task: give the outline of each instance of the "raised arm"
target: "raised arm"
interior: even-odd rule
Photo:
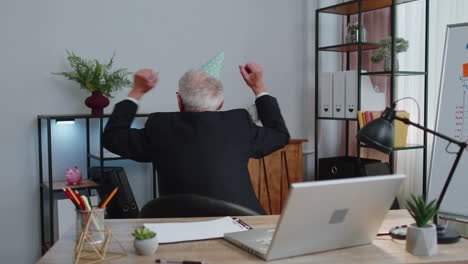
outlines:
[[[263,127],[259,127],[250,121],[251,139],[252,146],[251,151],[251,157],[258,158],[265,156],[283,147],[289,143],[290,136],[280,111],[280,109],[276,99],[268,94],[263,83],[263,68],[252,61],[243,66],[239,66],[240,72],[245,82],[252,90],[256,97],[256,105],[260,120],[262,121]]]
[[[132,122],[137,110],[137,103],[145,93],[149,91],[157,84],[159,77],[158,73],[149,69],[143,69],[135,73],[134,78],[134,86],[129,95],[128,99],[118,103],[115,107],[113,112],[106,126],[103,136],[103,144],[105,148],[123,157],[143,162],[151,162],[151,152],[150,148],[151,142],[150,129],[147,125],[151,123],[147,121],[144,129],[138,129],[130,128]]]

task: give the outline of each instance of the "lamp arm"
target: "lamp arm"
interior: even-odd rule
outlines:
[[[437,204],[437,206],[438,210],[447,190],[450,183],[454,174],[456,168],[462,155],[464,150],[466,146],[466,144],[465,143],[465,147],[460,147],[459,152],[458,150],[457,155],[455,160],[448,175],[447,179],[441,192],[438,199]]]
[[[456,168],[464,151],[467,146],[467,143],[453,139],[447,136],[432,130],[413,122],[406,118],[402,118],[395,115],[394,119],[401,121],[406,124],[414,126],[426,132],[430,133],[434,135],[442,138],[452,143],[456,144],[460,147],[454,162],[451,168],[442,190],[437,201],[437,208],[439,209],[453,176]],[[433,221],[437,225],[437,216],[435,216]]]

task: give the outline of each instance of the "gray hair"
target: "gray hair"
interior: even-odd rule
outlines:
[[[217,111],[224,99],[223,88],[222,83],[218,80],[205,72],[198,70],[192,70],[185,73],[179,80],[179,93],[182,98],[184,107],[186,111],[200,112],[201,111]]]

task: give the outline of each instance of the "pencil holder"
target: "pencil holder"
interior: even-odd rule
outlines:
[[[94,264],[108,261],[113,259],[122,257],[128,255],[124,247],[118,240],[106,224],[104,220],[104,209],[99,209],[97,208],[90,211],[82,210],[77,210],[77,239],[74,252],[75,252],[75,259],[74,264]]]
[[[103,242],[105,237],[105,232],[103,224],[104,222],[104,217],[105,209],[93,208],[93,211],[83,210],[76,210],[76,239],[78,240],[82,232],[88,224],[88,229],[87,229],[90,239],[86,240],[84,244],[98,244]]]

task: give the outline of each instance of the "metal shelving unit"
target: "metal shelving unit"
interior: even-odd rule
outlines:
[[[427,93],[428,73],[428,50],[429,0],[425,0],[426,4],[425,13],[425,52],[424,71],[396,71],[393,59],[390,71],[367,72],[362,72],[362,52],[378,48],[378,43],[362,42],[362,35],[359,33],[359,41],[355,43],[341,44],[329,46],[319,46],[319,14],[324,13],[344,16],[349,24],[351,15],[358,15],[358,28],[361,27],[363,13],[383,8],[390,8],[391,12],[391,28],[392,46],[395,47],[396,23],[396,6],[415,1],[425,1],[423,0],[353,0],[322,8],[316,10],[315,27],[315,82],[316,86],[315,101],[315,148],[316,152],[315,157],[315,179],[318,180],[318,173],[319,169],[318,130],[319,121],[326,120],[335,120],[338,122],[345,122],[346,128],[346,155],[349,156],[349,122],[357,122],[357,118],[341,118],[319,117],[318,114],[319,83],[318,79],[319,67],[319,52],[338,52],[345,53],[346,57],[346,70],[350,70],[350,53],[357,52],[358,92],[357,101],[357,111],[361,110],[361,76],[381,76],[390,78],[390,102],[395,102],[395,78],[407,76],[424,76],[424,117],[423,125],[427,127],[427,104],[428,98]],[[427,179],[427,133],[424,133],[423,145],[409,144],[405,147],[395,148],[394,151],[398,151],[419,149],[423,149],[423,195],[426,195]],[[394,165],[394,154],[389,154],[389,161],[392,172]],[[357,144],[357,156],[360,157],[360,149],[366,145]],[[392,49],[392,58],[395,57],[395,49]]]
[[[90,196],[90,191],[100,186],[90,179],[88,173],[83,171],[86,176],[79,185],[67,185],[66,181],[53,181],[53,164],[52,137],[51,122],[56,121],[84,119],[86,124],[86,157],[87,169],[91,167],[91,159],[99,161],[99,165],[102,173],[105,161],[120,160],[124,160],[125,158],[114,155],[110,157],[106,157],[102,143],[102,135],[104,128],[104,119],[110,117],[109,114],[98,116],[81,114],[79,115],[37,115],[38,139],[39,169],[40,212],[41,238],[42,253],[44,253],[55,243],[54,224],[54,208],[53,204],[55,199],[63,199],[66,197],[62,193],[62,188],[70,188],[76,190],[86,191],[88,196]],[[94,154],[90,152],[90,119],[99,119],[99,154]],[[46,125],[46,139],[47,145],[46,150],[47,164],[45,165],[47,169],[47,178],[44,180],[44,163],[43,156],[45,151],[43,149],[43,138],[42,131],[43,121]],[[156,175],[153,168],[153,197],[156,198]],[[47,224],[45,220],[46,199],[47,197],[48,220]],[[135,117],[147,117],[151,114],[136,114]],[[46,223],[50,231],[46,235]]]

